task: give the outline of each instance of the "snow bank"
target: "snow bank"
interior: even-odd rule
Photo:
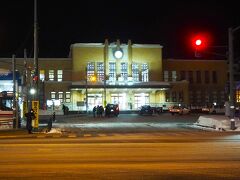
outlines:
[[[231,130],[231,123],[230,119],[226,116],[222,115],[206,115],[204,116],[200,116],[197,121],[194,125],[211,128],[218,130],[223,130],[228,131],[226,130]],[[235,131],[240,131],[240,122],[239,118],[235,118],[235,124],[236,128]]]

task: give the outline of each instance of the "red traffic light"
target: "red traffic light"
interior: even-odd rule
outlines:
[[[202,42],[202,40],[201,39],[197,39],[195,42],[196,47],[197,46],[201,46]]]
[[[33,81],[36,81],[34,82],[38,81],[38,76],[33,76]]]

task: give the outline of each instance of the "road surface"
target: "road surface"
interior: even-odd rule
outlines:
[[[122,134],[114,133],[100,133],[96,136],[88,136],[62,137],[32,136],[29,138],[0,138],[0,179],[84,179],[186,179],[239,179],[240,175],[240,135],[236,133],[222,132],[182,131],[164,131],[166,132],[138,133],[126,133]]]

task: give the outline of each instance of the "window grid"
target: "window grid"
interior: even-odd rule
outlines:
[[[63,92],[59,92],[58,95],[58,97],[61,103],[63,103]]]
[[[208,84],[209,84],[209,71],[205,71],[205,83]]]
[[[144,82],[148,82],[149,80],[149,73],[148,64],[144,63],[143,65],[142,63],[142,81]]]
[[[65,96],[66,102],[67,103],[71,102],[71,93],[70,92],[66,92]]]
[[[123,79],[124,80],[128,80],[128,67],[127,63],[121,63],[121,76]]]
[[[132,63],[132,73],[133,81],[139,81],[139,69],[138,64],[134,63],[133,65]]]
[[[56,92],[50,92],[51,94],[50,93],[51,99],[56,99]]]
[[[63,79],[63,70],[57,70],[57,77],[58,81],[62,81]]]
[[[200,85],[201,81],[201,71],[197,71],[196,74],[196,79],[197,83],[199,83]]]
[[[174,83],[177,79],[177,75],[176,71],[172,71],[172,80]]]
[[[164,81],[167,82],[169,81],[169,75],[168,71],[164,71]]]
[[[213,71],[212,74],[212,80],[215,85],[217,82],[217,75],[216,71]]]
[[[102,62],[98,62],[97,65],[97,77],[98,81],[104,81],[104,63]]]
[[[115,81],[116,79],[116,63],[114,62],[110,62],[109,65],[109,80],[111,81]]]
[[[91,77],[94,76],[95,70],[95,66],[94,62],[88,62],[87,67],[87,81],[91,81]]]
[[[50,81],[54,81],[54,70],[49,70],[49,79]]]

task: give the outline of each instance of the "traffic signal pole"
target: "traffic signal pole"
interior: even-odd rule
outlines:
[[[229,62],[229,76],[230,90],[229,99],[230,115],[231,125],[231,129],[233,129],[234,115],[235,114],[234,109],[235,111],[234,104],[234,94],[235,90],[234,85],[234,71],[233,67],[234,63],[234,58],[233,41],[233,32],[232,28],[229,28],[228,31],[228,50],[229,56],[228,54]]]
[[[240,26],[239,26],[235,28],[229,28],[228,31],[228,50],[229,56],[228,54],[229,64],[229,78],[230,88],[229,101],[230,113],[231,129],[234,130],[235,128],[235,122],[234,118],[235,114],[235,89],[234,72],[234,67],[233,69],[234,63],[234,47],[233,43],[234,37],[234,32],[235,32],[240,29]]]
[[[39,100],[39,95],[38,97],[39,93],[38,84],[38,30],[37,13],[37,0],[34,0],[34,76],[37,77],[36,79],[35,86],[36,93],[35,98],[35,100]]]

